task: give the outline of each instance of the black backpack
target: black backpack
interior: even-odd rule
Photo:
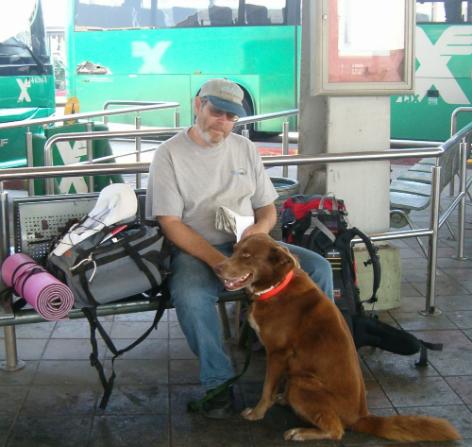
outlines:
[[[333,272],[334,300],[350,327],[356,347],[371,346],[402,355],[410,355],[420,352],[419,366],[427,366],[427,349],[442,350],[442,344],[432,344],[419,339],[407,331],[393,327],[379,320],[377,315],[374,311],[365,312],[363,302],[375,304],[381,277],[381,270],[377,251],[368,236],[355,227],[349,228],[346,218],[347,212],[343,201],[336,198],[318,195],[311,196],[303,195],[295,195],[286,200],[283,205],[281,220],[283,240],[312,250],[322,255],[330,262]],[[357,284],[355,260],[351,242],[355,238],[361,238],[367,249],[370,259],[364,264],[373,266],[373,288],[371,297],[362,302]]]

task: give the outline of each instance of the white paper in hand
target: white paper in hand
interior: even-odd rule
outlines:
[[[216,215],[215,224],[216,230],[224,231],[230,233],[235,234],[237,243],[240,239],[245,229],[254,223],[254,216],[244,216],[240,215],[226,207],[222,206],[217,208]]]

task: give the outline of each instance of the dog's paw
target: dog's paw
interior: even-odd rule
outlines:
[[[304,441],[305,439],[299,428],[296,428],[285,431],[284,436],[284,440],[300,441]]]
[[[259,420],[263,418],[263,414],[262,416],[258,414],[255,410],[255,408],[247,408],[241,412],[241,416],[247,420],[254,421]]]

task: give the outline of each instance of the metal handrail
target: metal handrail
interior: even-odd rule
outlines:
[[[393,150],[374,152],[352,152],[336,154],[320,154],[309,156],[300,155],[292,156],[262,157],[264,166],[268,167],[272,166],[289,165],[318,164],[346,162],[356,162],[423,157],[440,157],[449,144],[455,144],[457,138],[452,138],[441,147],[427,149]],[[423,236],[428,236],[430,240],[428,262],[428,282],[425,309],[425,313],[429,314],[434,313],[437,255],[437,240],[439,228],[440,174],[441,169],[437,163],[432,169],[433,175],[433,186],[430,227],[408,231],[392,231],[372,235],[374,241]],[[141,173],[149,172],[150,162],[140,162],[138,163],[124,163],[110,164],[104,163],[89,165],[76,165],[41,167],[17,168],[6,169],[0,171],[0,183],[13,178],[20,179],[92,175],[96,174]],[[84,139],[91,136],[81,135]]]
[[[55,134],[46,141],[44,148],[44,160],[45,166],[52,166],[52,146],[60,141],[78,141],[85,140],[89,141],[106,138],[121,137],[125,136],[132,137],[138,137],[156,135],[171,134],[183,130],[180,128],[156,128],[156,129],[122,131],[103,131],[81,132],[62,134]],[[48,179],[46,182],[46,190],[47,194],[54,194],[54,184],[52,179]],[[137,158],[137,162],[139,162],[141,151],[140,140],[139,142],[139,150],[136,151]],[[140,178],[137,174],[137,187],[140,188]],[[93,191],[90,187],[89,189]]]
[[[121,105],[147,105],[158,104],[158,102],[150,101],[126,100],[109,100],[104,103],[103,110],[107,110],[110,106]],[[174,112],[174,127],[180,127],[180,112],[177,106]],[[139,129],[141,124],[139,115],[135,118],[136,129]],[[109,116],[105,115],[103,121],[105,125],[108,123],[108,117]],[[138,149],[138,155],[140,152]]]
[[[21,121],[18,121],[0,124],[0,130],[22,127],[28,127],[53,123],[58,122],[83,119],[96,117],[122,114],[136,112],[144,112],[153,110],[173,108],[181,106],[178,102],[156,102],[155,105],[145,105],[137,107],[132,107],[109,110],[104,110],[96,112],[87,112],[60,116],[56,117],[56,116],[45,118],[38,118]]]
[[[457,118],[460,113],[467,112],[472,112],[472,107],[458,107],[452,112],[451,117],[451,135],[454,135],[457,131]]]
[[[136,161],[139,162],[142,153],[141,146],[141,137],[145,136],[162,135],[175,133],[182,128],[159,128],[139,130],[140,124],[138,116],[136,119],[136,130],[122,131],[108,131],[80,132],[54,135],[47,140],[44,149],[44,158],[46,167],[52,165],[52,145],[60,141],[91,140],[105,138],[135,137],[136,145],[136,149],[134,153],[136,156]],[[248,124],[270,119],[293,115],[298,113],[298,109],[290,109],[290,110],[264,114],[241,118],[237,125],[244,125],[246,130]],[[283,148],[282,155],[288,155],[288,132],[285,131],[282,143]],[[54,187],[52,179],[46,180],[46,190],[48,194],[54,194]],[[118,100],[105,102],[105,107],[121,103],[133,103],[133,101],[120,101]],[[140,174],[136,174],[136,184],[139,189],[141,182]],[[34,186],[31,180],[29,186],[30,196],[34,191]],[[89,163],[93,163],[91,156],[91,144],[88,151],[89,159]],[[89,177],[89,190],[92,190],[93,178]],[[283,129],[288,129],[287,123],[284,122]]]
[[[287,116],[295,115],[299,113],[299,109],[290,109],[285,111],[254,115],[246,117],[241,118],[235,123],[235,127],[242,126],[246,126],[249,124],[255,123],[264,120],[272,119]]]
[[[0,182],[14,178],[26,179],[31,178],[40,178],[66,176],[81,176],[85,175],[117,173],[148,172],[150,163],[141,163],[114,164],[78,165],[24,168],[13,168],[0,171]],[[428,150],[401,150],[357,153],[323,154],[308,156],[263,157],[263,162],[265,166],[326,163],[373,161],[401,158],[422,157],[426,154],[431,157],[439,157],[445,151],[441,147]],[[387,232],[374,235],[379,240],[386,240],[390,238],[409,237],[416,237],[420,235],[429,236],[428,284],[425,308],[425,312],[434,313],[435,308],[434,304],[435,294],[437,254],[438,218],[437,212],[439,204],[440,187],[440,168],[437,164],[433,169],[433,176],[436,180],[433,184],[432,211],[430,228],[421,229],[412,231],[394,232]]]

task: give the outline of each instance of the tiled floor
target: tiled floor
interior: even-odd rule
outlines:
[[[211,421],[186,412],[186,401],[199,395],[197,362],[187,346],[173,312],[169,310],[157,330],[141,345],[116,362],[118,377],[108,408],[104,411],[98,409],[101,388],[94,369],[89,366],[88,325],[82,321],[46,323],[17,327],[19,357],[26,361],[26,368],[14,373],[0,372],[0,446],[16,447],[119,446],[225,447],[236,446],[269,446],[288,445],[282,438],[283,431],[300,423],[288,409],[279,407],[272,408],[263,421],[250,423],[237,415],[226,421]],[[402,260],[402,306],[385,313],[383,317],[427,340],[444,343],[444,351],[429,353],[430,365],[422,370],[415,367],[416,356],[406,357],[364,348],[360,352],[368,391],[368,400],[372,412],[379,415],[404,414],[427,414],[446,417],[454,423],[464,437],[464,441],[453,443],[427,443],[401,444],[409,446],[472,446],[472,260],[460,261],[450,258],[455,252],[455,242],[448,239],[446,231],[442,231],[439,247],[437,306],[443,311],[440,316],[424,317],[417,313],[425,304],[426,263],[413,239],[398,242]],[[249,370],[236,387],[237,406],[241,409],[256,402],[260,391],[264,370],[264,355],[259,351],[254,356]],[[128,342],[145,328],[153,316],[146,313],[105,318],[105,323],[120,345]],[[325,442],[306,442],[310,446],[394,446],[399,444],[348,432],[341,443]],[[465,254],[472,257],[472,226],[469,216],[466,232]],[[245,354],[228,342],[235,363],[241,368]],[[422,225],[427,221],[427,213],[413,215],[415,223]],[[4,358],[4,345],[0,342],[0,359]]]

